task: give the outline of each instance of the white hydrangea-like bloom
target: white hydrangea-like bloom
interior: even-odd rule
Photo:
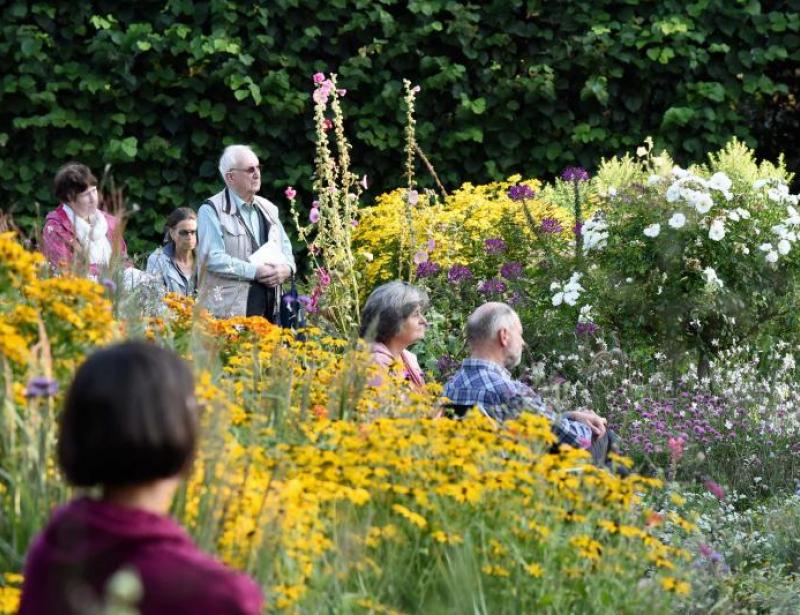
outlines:
[[[602,212],[595,212],[584,224],[581,230],[583,241],[583,250],[584,255],[593,250],[600,250],[607,244],[607,240],[609,236],[608,227],[603,217]]]
[[[724,287],[724,283],[718,276],[714,268],[710,267],[706,267],[703,271],[703,276],[707,285],[711,286],[715,286],[720,289]]]
[[[576,305],[581,292],[585,290],[579,282],[582,275],[580,272],[574,272],[566,283],[562,284],[558,282],[553,282],[550,287],[551,292],[557,291],[551,298],[552,306],[557,307],[563,303],[572,306]]]
[[[643,232],[647,237],[656,238],[660,233],[660,228],[661,230],[660,224],[655,223],[646,227]]]
[[[709,231],[709,238],[715,241],[719,241],[724,238],[726,231],[723,219],[717,218],[711,223]]]
[[[685,225],[686,221],[686,216],[680,212],[675,212],[671,217],[668,222],[669,226],[675,229],[680,229]]]

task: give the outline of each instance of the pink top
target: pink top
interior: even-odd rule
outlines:
[[[201,613],[255,615],[261,612],[262,596],[257,584],[246,575],[235,572],[197,548],[186,532],[170,517],[81,497],[56,510],[47,526],[36,538],[29,550],[24,571],[24,581],[19,613],[23,615],[90,613],[90,603],[101,599],[108,579],[122,567],[132,568],[141,578],[144,594],[136,609],[142,615],[171,615],[181,613]]]
[[[42,235],[42,243],[41,250],[53,269],[72,266],[76,250],[79,246],[72,222],[63,205],[61,203],[56,209],[48,213],[45,219]],[[107,222],[108,229],[106,235],[114,251],[126,255],[126,245],[122,236],[116,237],[115,233],[120,220],[100,209]]]
[[[414,354],[409,351],[404,349],[401,354],[404,376],[413,389],[420,390],[424,387],[425,383],[423,373]],[[374,362],[388,369],[397,361],[395,357],[384,343],[374,342],[371,345],[371,354]]]

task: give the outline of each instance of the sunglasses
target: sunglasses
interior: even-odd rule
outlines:
[[[198,231],[194,230],[181,229],[177,231],[179,236],[181,237],[196,236],[197,232]]]
[[[248,174],[253,175],[257,172],[261,171],[261,164],[243,168],[231,168],[230,171],[236,171],[243,172]]]

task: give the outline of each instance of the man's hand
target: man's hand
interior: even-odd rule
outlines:
[[[256,281],[266,286],[273,287],[278,285],[291,276],[291,270],[289,266],[284,264],[278,265],[265,264],[258,267],[256,271]]]
[[[607,421],[605,418],[601,417],[591,410],[584,411],[574,411],[566,413],[566,417],[571,420],[582,423],[589,426],[596,438],[600,438],[605,434]]]

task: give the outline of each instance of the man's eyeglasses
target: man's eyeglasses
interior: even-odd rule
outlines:
[[[230,171],[236,171],[243,172],[248,174],[253,175],[257,172],[261,171],[261,164],[243,168],[231,168]]]
[[[178,235],[181,237],[196,236],[197,232],[197,230],[193,230],[182,229],[178,230]]]

